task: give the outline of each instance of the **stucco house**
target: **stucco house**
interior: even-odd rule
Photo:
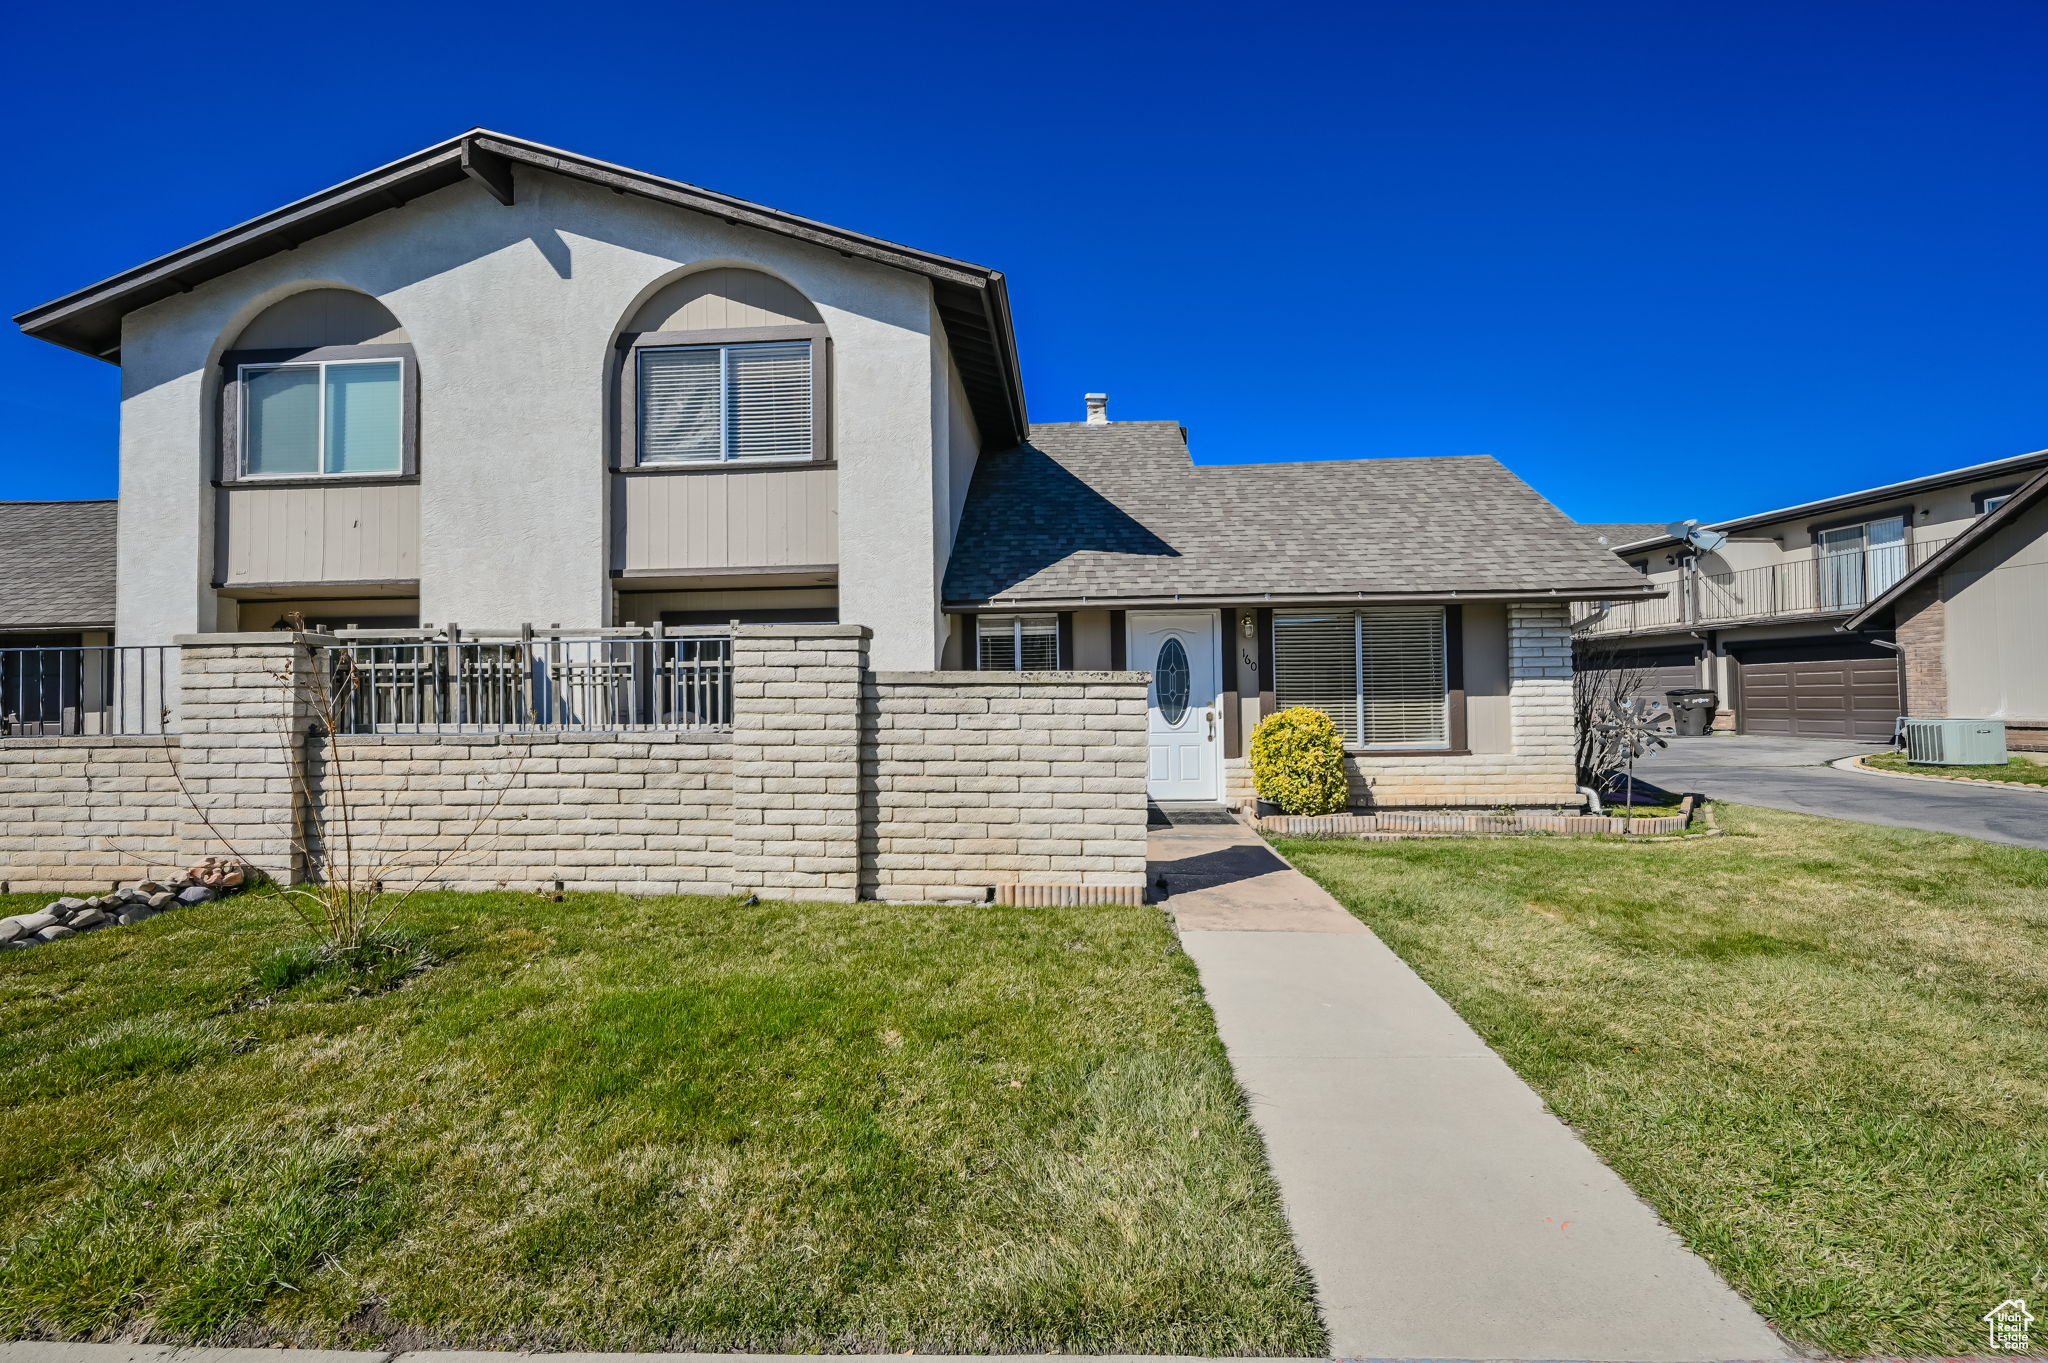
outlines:
[[[1899,659],[1905,636],[1893,638],[1891,609],[1871,611],[1874,602],[1896,599],[1896,589],[1965,538],[1972,537],[2048,464],[2048,451],[2038,451],[1696,527],[1691,539],[1670,532],[1685,525],[1587,525],[1582,532],[1662,590],[1656,599],[1606,602],[1579,616],[1576,624],[1582,666],[1623,667],[1642,679],[1640,693],[1660,700],[1667,690],[1706,686],[1721,697],[1717,728],[1749,734],[1890,741],[1901,714],[1913,713],[1912,684]],[[1996,630],[2015,635],[2030,634],[2024,613],[2005,612]]]
[[[873,670],[1134,670],[1151,673],[1151,795],[1160,800],[1246,799],[1246,737],[1260,715],[1293,703],[1327,708],[1351,739],[1360,804],[1573,804],[1570,697],[1572,603],[1652,599],[1665,587],[1630,570],[1490,457],[1196,465],[1178,424],[1114,421],[1094,394],[1082,421],[1029,421],[1002,273],[507,135],[476,129],[17,316],[23,332],[122,367],[118,562],[109,621],[123,647],[273,628],[292,611],[320,626],[407,631],[688,629],[728,623],[861,625]],[[25,562],[0,579],[0,620],[47,567]]]

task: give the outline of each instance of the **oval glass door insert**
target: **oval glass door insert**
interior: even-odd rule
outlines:
[[[1187,712],[1190,689],[1190,673],[1188,657],[1180,641],[1170,636],[1162,645],[1154,669],[1158,706],[1163,720],[1170,726],[1179,724]]]

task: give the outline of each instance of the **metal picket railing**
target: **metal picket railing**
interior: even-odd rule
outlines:
[[[397,733],[609,732],[729,729],[732,709],[731,640],[725,633],[662,632],[635,636],[614,632],[590,637],[394,638],[391,631],[361,631],[326,649],[341,731],[354,734]]]
[[[172,732],[171,710],[179,650],[172,646],[66,646],[0,648],[0,737],[105,736],[155,736]]]
[[[1715,625],[1851,612],[1863,607],[1946,546],[1952,537],[1916,539],[1911,544],[1888,545],[1854,554],[1789,559],[1780,563],[1724,573],[1682,572],[1666,597],[1607,603],[1575,623],[1581,635],[1647,633],[1696,625]]]

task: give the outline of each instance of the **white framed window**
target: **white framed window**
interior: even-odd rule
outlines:
[[[1820,596],[1825,609],[1856,609],[1887,591],[1905,575],[1907,563],[1905,517],[1891,516],[1860,524],[1827,528],[1818,533],[1820,564]]]
[[[983,616],[977,617],[977,667],[986,671],[1021,671],[1058,670],[1060,665],[1057,615]]]
[[[814,356],[810,340],[641,348],[636,351],[637,459],[642,465],[745,460],[809,460],[814,454]]]
[[[1981,512],[1985,514],[1995,511],[2009,500],[2012,494],[2008,492],[1983,496],[1980,500]]]
[[[1450,725],[1446,653],[1446,612],[1441,606],[1388,606],[1329,611],[1276,611],[1273,618],[1275,704],[1280,707],[1310,706],[1328,713],[1349,746],[1360,748],[1448,748]]]
[[[334,476],[400,473],[404,468],[404,359],[388,358],[245,364],[237,366],[240,395],[240,475],[247,478]]]

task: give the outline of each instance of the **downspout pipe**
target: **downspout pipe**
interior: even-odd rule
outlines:
[[[1604,815],[1606,811],[1596,790],[1589,786],[1578,786],[1576,791],[1586,797],[1589,814],[1596,816]]]

